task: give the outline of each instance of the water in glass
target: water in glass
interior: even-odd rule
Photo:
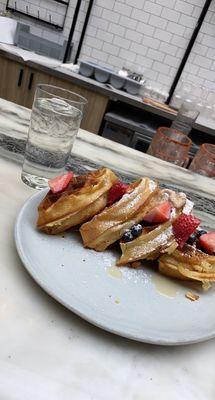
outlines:
[[[29,130],[29,135],[26,147],[25,156],[22,173],[22,180],[29,185],[36,188],[47,187],[47,180],[61,174],[64,170],[68,158],[82,118],[82,111],[80,110],[63,99],[53,97],[51,98],[36,98],[34,103]]]

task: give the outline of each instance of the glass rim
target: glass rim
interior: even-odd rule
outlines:
[[[67,89],[66,89],[53,85],[46,84],[40,83],[36,85],[36,90],[39,89],[48,94],[49,95],[53,93],[51,93],[45,89],[51,88],[56,89],[65,93],[68,93],[74,95],[74,97],[77,97],[77,100],[67,99],[65,97],[59,96],[61,95],[56,94],[56,97],[60,98],[65,100],[65,99],[73,102],[74,103],[86,105],[88,101],[86,98],[74,92]]]
[[[215,145],[209,143],[205,143],[201,145],[201,146],[206,153],[210,155],[210,158],[211,156],[214,160],[215,158]],[[208,149],[209,146],[213,148],[214,149],[214,153]]]
[[[191,145],[192,145],[192,140],[187,136],[180,131],[176,129],[172,129],[171,127],[159,127],[157,130],[157,131],[161,136],[165,137],[166,140],[173,143],[178,144],[182,146],[187,147]],[[179,135],[187,140],[187,143],[183,143],[179,141],[176,139],[166,136],[163,131],[165,130],[169,132],[171,132],[170,131]]]

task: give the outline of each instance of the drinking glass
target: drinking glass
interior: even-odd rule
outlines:
[[[183,97],[181,93],[179,92],[175,92],[171,100],[170,105],[173,108],[177,110],[180,109],[181,106],[183,101]]]
[[[192,83],[188,81],[180,80],[174,93],[170,103],[170,106],[175,109],[180,109],[180,108],[185,100],[186,99],[190,99],[188,98],[193,97],[194,87],[193,83]]]
[[[190,170],[199,174],[207,176],[215,179],[215,145],[206,143],[200,146],[200,148],[196,154],[189,167]]]
[[[185,98],[183,101],[176,118],[173,122],[171,126],[171,128],[178,130],[187,135],[188,135],[192,128],[199,114],[196,103],[195,99],[190,97],[191,98]]]
[[[31,116],[27,142],[25,151],[24,160],[21,177],[24,183],[34,188],[41,189],[48,186],[48,179],[54,178],[58,175],[63,173],[82,119],[84,108],[87,103],[85,98],[77,94],[61,88],[44,84],[39,84],[36,89]]]
[[[159,127],[156,132],[148,149],[147,153],[151,155],[180,166],[185,167],[188,165],[189,159],[189,150],[192,143],[191,139],[189,138],[181,132],[177,130],[171,128],[163,127]]]

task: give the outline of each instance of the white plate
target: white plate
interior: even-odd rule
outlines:
[[[119,255],[111,250],[100,253],[83,248],[79,234],[75,232],[69,232],[64,235],[48,236],[36,230],[37,206],[44,196],[45,191],[36,194],[27,201],[20,212],[15,226],[15,237],[18,253],[25,267],[38,284],[49,294],[69,309],[91,323],[106,330],[128,338],[144,342],[169,345],[191,343],[208,339],[215,336],[215,316],[214,312],[215,298],[215,291],[212,287],[206,294],[199,287],[200,295],[199,301],[191,302],[184,296],[189,287],[179,281],[175,282],[159,275],[158,272],[146,266],[140,269],[114,268],[116,259]]]

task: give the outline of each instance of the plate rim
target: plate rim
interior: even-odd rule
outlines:
[[[35,193],[28,198],[26,200],[22,206],[16,218],[14,229],[14,237],[16,249],[20,259],[25,269],[31,277],[37,284],[43,290],[51,297],[56,301],[81,318],[91,324],[107,332],[118,335],[118,336],[138,342],[151,344],[155,345],[174,346],[193,344],[209,340],[215,338],[215,328],[210,334],[196,335],[187,339],[186,337],[178,338],[174,340],[169,340],[168,338],[154,339],[146,335],[144,337],[144,331],[142,336],[137,335],[133,335],[125,332],[119,328],[110,327],[104,323],[100,323],[98,319],[87,315],[76,307],[72,306],[56,294],[47,282],[45,282],[40,278],[32,267],[23,249],[21,237],[21,233],[19,228],[22,223],[22,219],[25,212],[31,202],[35,198],[40,197],[47,192],[47,188]]]

